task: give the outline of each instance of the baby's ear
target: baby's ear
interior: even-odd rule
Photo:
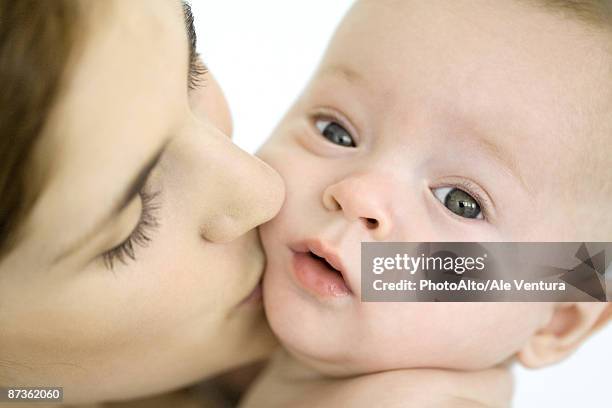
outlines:
[[[581,302],[579,303],[560,303],[555,306],[550,321],[530,338],[526,345],[518,352],[517,358],[525,366],[531,368],[537,368],[556,363],[567,357],[575,350],[592,334],[607,323],[612,317],[612,303],[602,302]]]

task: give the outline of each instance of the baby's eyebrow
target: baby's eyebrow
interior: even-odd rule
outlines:
[[[522,175],[519,164],[514,155],[493,141],[485,137],[475,126],[469,126],[475,123],[468,121],[467,132],[464,140],[472,141],[486,154],[491,157],[517,179],[521,185],[527,192],[531,193],[531,189],[529,188]],[[368,85],[368,79],[360,72],[350,67],[343,64],[333,64],[324,66],[319,73],[320,77],[332,77],[341,78],[352,84],[361,86]],[[451,121],[460,121],[465,126],[466,123],[461,118],[455,117]]]
[[[351,83],[356,84],[362,84],[367,82],[365,77],[357,71],[351,68],[344,65],[329,65],[320,71],[320,76],[337,76],[341,77]]]
[[[520,183],[526,191],[531,192],[531,191],[524,179],[520,170],[520,167],[514,155],[513,155],[506,149],[501,148],[499,145],[477,133],[473,138],[477,145],[481,149],[510,172]]]

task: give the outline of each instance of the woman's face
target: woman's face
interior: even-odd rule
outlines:
[[[225,100],[211,74],[200,76],[201,87],[189,90],[189,44],[182,7],[178,0],[85,2],[86,37],[81,39],[48,125],[35,148],[32,182],[42,190],[25,224],[17,246],[0,262],[0,384],[64,386],[65,400],[71,402],[128,398],[175,388],[211,374],[264,356],[274,344],[255,294],[265,262],[254,227],[271,218],[279,210],[284,192],[280,177],[266,165],[235,147],[230,141],[231,123]]]

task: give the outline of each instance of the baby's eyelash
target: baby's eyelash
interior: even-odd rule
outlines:
[[[326,108],[320,108],[314,113],[310,115],[310,120],[316,133],[321,134],[322,130],[317,127],[317,121],[329,121],[337,124],[345,130],[353,139],[356,148],[360,143],[360,139],[359,134],[355,127],[347,117],[347,116],[334,109]]]
[[[112,271],[117,260],[123,264],[127,264],[128,259],[135,260],[135,245],[145,248],[151,242],[150,232],[158,227],[159,224],[156,213],[160,206],[156,202],[159,192],[150,193],[144,189],[139,193],[142,203],[142,208],[140,218],[138,223],[128,238],[118,245],[106,252],[102,256],[105,266]]]
[[[472,196],[478,204],[482,213],[484,221],[488,220],[490,215],[489,210],[491,204],[490,200],[486,199],[483,195],[478,192],[478,187],[475,186],[474,183],[468,180],[458,180],[450,183],[449,187],[454,187],[463,190]]]
[[[478,185],[471,181],[463,179],[456,179],[430,188],[431,192],[435,197],[448,211],[456,216],[466,219],[485,221],[490,222],[494,207],[492,200]]]

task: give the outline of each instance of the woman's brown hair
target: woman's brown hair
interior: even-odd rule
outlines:
[[[33,147],[42,131],[59,92],[61,80],[74,44],[78,9],[77,0],[18,0],[0,2],[0,256],[7,252],[15,243],[18,226],[31,209],[37,194],[28,183],[28,172]]]

